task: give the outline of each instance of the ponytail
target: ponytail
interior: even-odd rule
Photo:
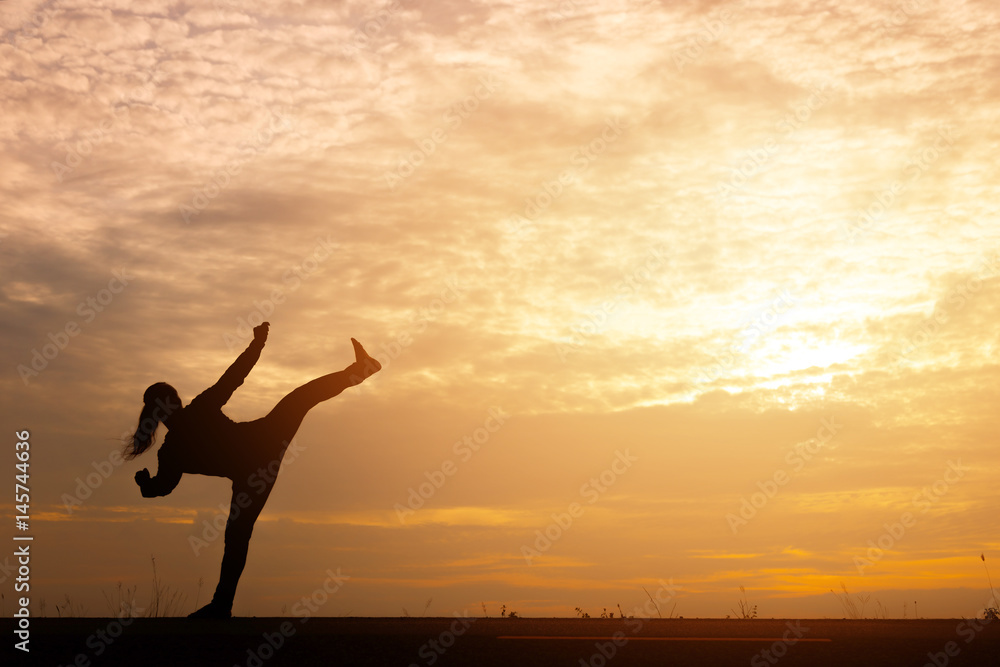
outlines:
[[[137,429],[125,448],[124,456],[125,460],[131,460],[142,454],[154,444],[156,427],[160,424],[156,414],[157,410],[155,404],[145,403],[140,414]]]
[[[155,443],[155,433],[160,423],[176,409],[180,407],[180,402],[175,389],[168,384],[160,382],[150,386],[143,395],[144,404],[139,417],[139,421],[135,432],[126,444],[124,451],[125,460],[134,459],[149,449]],[[170,398],[176,399],[176,407],[170,405]],[[161,408],[166,408],[166,414],[162,414]]]

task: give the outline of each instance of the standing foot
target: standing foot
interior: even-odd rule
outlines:
[[[194,612],[188,615],[188,618],[197,619],[227,619],[231,618],[231,606],[227,606],[217,603],[213,601]]]

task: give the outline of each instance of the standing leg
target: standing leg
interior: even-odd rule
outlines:
[[[188,616],[192,618],[229,618],[238,582],[245,566],[249,543],[255,523],[273,487],[274,477],[261,489],[261,482],[252,486],[245,481],[234,482],[230,512],[225,531],[225,543],[219,582],[212,600],[209,604]]]

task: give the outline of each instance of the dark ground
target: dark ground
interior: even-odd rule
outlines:
[[[118,620],[93,618],[31,618],[30,655],[14,650],[14,622],[6,617],[2,622],[11,664],[83,667],[169,665],[173,666],[274,667],[281,665],[393,665],[560,666],[695,665],[702,667],[737,665],[754,667],[767,665],[825,667],[853,665],[935,667],[951,665],[1000,667],[1000,622],[983,627],[963,620],[785,620],[657,619],[339,618],[243,618],[226,621],[190,621],[186,619],[134,619],[124,628]]]

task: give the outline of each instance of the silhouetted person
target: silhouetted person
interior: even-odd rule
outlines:
[[[282,457],[306,413],[314,406],[335,396],[380,370],[381,365],[366,353],[361,344],[351,338],[357,360],[344,370],[323,376],[296,389],[279,401],[267,416],[253,421],[236,423],[220,410],[244,380],[258,359],[267,337],[269,322],[254,328],[254,340],[214,385],[200,394],[184,408],[175,389],[162,381],[145,390],[139,425],[126,452],[126,458],[134,458],[152,446],[158,423],[163,422],[168,432],[158,452],[158,472],[152,478],[146,468],[136,473],[135,478],[144,498],[168,495],[177,485],[184,472],[231,478],[233,495],[226,527],[224,552],[219,582],[212,601],[189,616],[195,618],[230,618],[237,584],[245,565],[252,530],[273,486]]]

